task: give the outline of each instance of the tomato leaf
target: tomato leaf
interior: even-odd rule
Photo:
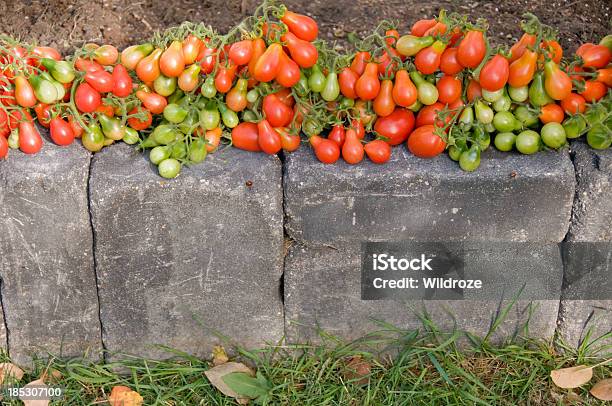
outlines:
[[[612,401],[612,378],[608,378],[598,382],[591,388],[590,393],[596,398],[600,400],[608,401]]]
[[[550,375],[553,381],[558,387],[567,389],[580,387],[590,381],[593,375],[592,367],[590,367],[583,365],[573,367],[565,368],[551,371]]]

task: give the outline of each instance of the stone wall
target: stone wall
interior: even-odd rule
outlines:
[[[291,341],[316,340],[317,326],[341,337],[352,339],[376,328],[375,319],[384,320],[403,328],[417,328],[423,307],[442,328],[458,327],[482,335],[504,303],[478,301],[407,303],[359,300],[360,241],[517,241],[554,243],[564,241],[611,241],[612,155],[574,144],[572,156],[566,151],[541,153],[534,157],[486,151],[481,168],[474,173],[464,173],[445,155],[432,160],[418,160],[401,147],[394,149],[391,163],[379,166],[366,162],[354,167],[341,163],[331,166],[318,163],[307,146],[281,160],[275,157],[229,149],[210,155],[205,163],[186,170],[175,181],[160,178],[146,157],[125,145],[114,145],[93,156],[77,145],[66,148],[54,147],[48,141],[40,154],[31,157],[15,151],[0,164],[0,249],[1,305],[0,342],[18,362],[26,362],[35,354],[83,355],[98,358],[104,348],[112,359],[118,351],[159,358],[167,355],[157,343],[204,357],[225,338],[250,348],[276,343],[285,336]],[[591,313],[598,313],[600,331],[611,324],[610,302],[563,302],[561,296],[556,300],[519,301],[495,336],[500,339],[516,334],[530,317],[530,335],[548,338],[558,331],[576,346]],[[563,267],[560,253],[547,250],[538,253],[538,268],[551,283],[562,285]],[[508,272],[528,265],[501,252],[491,262],[491,272]]]

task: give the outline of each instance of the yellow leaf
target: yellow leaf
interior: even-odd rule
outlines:
[[[229,359],[225,350],[222,346],[215,346],[212,353],[213,355],[213,361],[212,361],[214,366],[217,366],[228,362]]]
[[[35,400],[27,400],[20,397],[20,399],[24,401],[24,406],[48,406],[50,402],[49,400],[41,400],[43,399]],[[47,387],[47,386],[42,379],[38,379],[27,384],[24,388],[32,387],[39,388]]]
[[[590,391],[591,395],[600,400],[608,401],[612,401],[612,378],[608,378],[600,381],[595,384]]]
[[[17,381],[21,380],[25,372],[15,365],[11,363],[0,363],[0,384],[4,383],[5,380],[10,378]]]
[[[113,387],[110,395],[108,399],[110,406],[141,406],[143,403],[143,398],[138,392],[134,391],[128,387],[119,385]]]
[[[551,371],[550,375],[553,381],[558,387],[567,389],[580,387],[590,381],[593,375],[592,367],[588,367],[583,365],[573,367],[565,368]]]

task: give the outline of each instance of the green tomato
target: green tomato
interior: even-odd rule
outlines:
[[[512,150],[514,146],[517,137],[514,133],[510,132],[503,132],[497,134],[495,138],[494,143],[495,147],[500,151],[507,152]]]
[[[245,110],[242,114],[242,121],[255,122],[257,121],[257,115],[254,111],[250,110]]]
[[[155,147],[159,145],[155,140],[153,136],[150,135],[140,143],[139,147],[145,149],[151,148]]]
[[[8,138],[8,144],[9,148],[14,149],[18,149],[19,147],[19,134],[18,129],[14,129],[11,133]]]
[[[494,117],[494,113],[492,109],[486,104],[480,100],[477,100],[474,107],[475,109],[475,115],[477,119],[480,123],[485,124],[492,123]]]
[[[189,147],[189,160],[194,163],[198,163],[203,162],[207,155],[206,142],[202,137],[198,137],[193,141]]]
[[[179,88],[178,88],[169,96],[167,100],[169,104],[177,104],[182,105],[186,104],[187,98],[185,97],[185,93]],[[203,101],[203,98],[199,100]]]
[[[326,80],[318,65],[314,65],[312,69],[310,77],[308,79],[308,83],[310,90],[317,93],[321,92],[325,88]]]
[[[69,83],[73,81],[75,77],[75,71],[71,64],[66,61],[57,61],[53,59],[49,58],[42,58],[40,62],[49,72],[53,78],[59,82],[64,84]]]
[[[455,145],[453,145],[449,148],[448,153],[450,158],[454,161],[459,161],[461,155],[464,151],[464,150]]]
[[[533,80],[529,88],[529,97],[530,103],[534,106],[541,107],[554,101],[547,93],[544,86],[544,77],[542,72],[537,72],[534,76]]]
[[[529,90],[528,86],[516,87],[514,87],[508,86],[508,93],[511,99],[516,102],[524,102],[528,99],[529,95]]]
[[[201,91],[202,95],[206,98],[213,98],[217,93],[217,91],[214,82],[214,77],[211,75],[209,75],[204,82],[201,87]]]
[[[474,119],[474,114],[473,110],[471,106],[467,106],[466,109],[465,107],[459,117],[459,122],[465,124],[470,125],[473,123]]]
[[[516,120],[513,114],[508,111],[501,111],[496,113],[493,119],[493,124],[495,128],[498,132],[510,132],[514,130],[516,124]]]
[[[488,102],[493,103],[497,101],[504,96],[504,88],[500,89],[495,91],[487,91],[486,89],[482,89],[482,96],[484,100]]]
[[[186,117],[183,121],[178,124],[178,128],[181,133],[186,135],[191,134],[194,130],[199,124],[199,115],[198,111],[194,109],[190,109],[190,110]]]
[[[438,100],[439,94],[436,86],[431,83],[426,81],[422,81],[418,86],[417,84],[418,101],[425,105],[430,105],[434,104]]]
[[[207,108],[200,111],[199,118],[200,124],[208,131],[213,129],[219,126],[220,120],[220,113],[216,107],[210,107],[212,108]]]
[[[610,147],[612,143],[612,130],[608,127],[601,124],[595,124],[587,133],[586,138],[588,145],[595,149],[600,150],[606,149]]]
[[[612,34],[608,34],[600,40],[599,44],[606,46],[612,53]]]
[[[185,120],[188,114],[188,110],[187,110],[180,106],[176,104],[171,103],[164,108],[163,115],[166,120],[172,123],[178,124]]]
[[[160,162],[158,168],[159,174],[163,177],[169,179],[175,178],[179,175],[181,168],[180,162],[173,158],[169,158]]]
[[[480,163],[480,150],[479,145],[475,144],[471,146],[469,150],[462,152],[459,159],[459,164],[462,170],[469,172],[475,171],[479,167]]]
[[[543,143],[550,148],[557,149],[561,147],[566,144],[567,140],[565,131],[563,126],[559,123],[554,122],[550,122],[543,126],[540,132]]]
[[[41,102],[47,104],[52,104],[58,100],[58,92],[56,87],[51,81],[43,79],[41,76],[34,75],[30,77],[30,82],[33,88],[36,98]]]
[[[257,89],[251,89],[251,90],[247,92],[247,96],[246,97],[248,102],[251,103],[255,103],[259,98],[259,93]]]
[[[186,157],[187,155],[187,149],[186,145],[184,141],[178,141],[172,146],[171,153],[170,157],[177,159],[182,159]]]
[[[519,106],[514,110],[514,115],[519,122],[525,127],[532,127],[538,124],[539,122],[538,116],[534,113],[530,111],[527,107],[523,106]]]
[[[331,71],[328,75],[326,79],[324,88],[321,92],[321,97],[326,101],[330,102],[336,100],[340,93],[339,85],[338,80],[337,74],[335,71]]]
[[[156,93],[162,96],[167,97],[173,94],[177,87],[177,79],[174,77],[167,77],[161,74],[153,81],[153,87]]]
[[[417,99],[412,105],[408,107],[409,110],[416,113],[423,107],[423,103],[419,100]]]
[[[540,147],[540,135],[536,132],[532,130],[525,130],[518,135],[515,142],[516,144],[516,149],[520,152],[524,154],[532,154],[537,153]]]
[[[175,129],[170,125],[165,124],[161,124],[156,127],[151,134],[151,136],[155,142],[159,145],[168,145],[176,140],[177,136]]]
[[[493,108],[496,112],[509,111],[511,107],[512,103],[512,101],[508,95],[504,94],[502,97],[493,103]]]
[[[97,123],[91,123],[85,130],[82,136],[81,140],[84,147],[88,150],[92,152],[97,152],[101,150],[104,146],[105,138],[100,127]]]
[[[164,160],[170,157],[171,153],[171,148],[167,146],[156,146],[150,151],[149,156],[150,161],[154,164],[157,165]]]
[[[310,119],[306,119],[303,124],[302,126],[302,130],[308,137],[319,134],[321,131],[321,126],[314,120]]]
[[[222,120],[224,125],[229,128],[233,128],[237,126],[239,123],[239,118],[236,112],[228,108],[223,104],[219,104],[219,109],[221,110],[221,114]]]
[[[345,97],[342,97],[339,105],[340,109],[349,109],[353,107],[354,107],[355,101],[356,100]]]
[[[129,145],[133,145],[137,143],[140,140],[138,132],[134,129],[130,127],[125,127],[125,132],[123,138],[123,142]]]
[[[563,125],[567,138],[572,139],[580,137],[586,128],[587,126],[585,119],[579,115],[569,117],[564,120]]]
[[[300,72],[300,78],[298,82],[294,87],[298,96],[303,97],[305,97],[310,91],[309,85],[308,83],[308,79],[302,70]]]

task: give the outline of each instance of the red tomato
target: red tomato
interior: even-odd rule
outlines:
[[[118,97],[122,98],[126,97],[130,95],[132,91],[133,83],[131,78],[126,68],[123,65],[119,64],[114,67],[113,71],[112,76],[114,82],[114,86],[112,90],[113,94]]]
[[[576,51],[576,55],[580,56],[583,63],[582,67],[589,67],[598,69],[606,67],[610,62],[612,58],[611,52],[609,48],[603,45],[598,45],[584,46],[589,44],[585,44]]]
[[[312,146],[314,150],[315,155],[319,161],[325,164],[333,164],[339,159],[340,155],[340,148],[334,141],[327,139],[321,137],[317,135],[314,135],[310,137],[309,141]]]
[[[33,122],[29,120],[19,122],[19,147],[21,151],[27,154],[34,154],[38,152],[42,147],[43,142],[41,137]]]
[[[609,87],[612,87],[612,67],[608,67],[610,68],[599,69],[597,72],[597,76],[596,80],[605,84]]]
[[[389,161],[391,154],[391,146],[386,142],[382,140],[374,140],[369,142],[364,146],[364,150],[369,159],[373,162],[377,164],[381,164]]]
[[[253,41],[247,39],[234,43],[230,46],[229,53],[229,57],[234,64],[240,66],[248,64],[253,54]]]
[[[350,68],[356,73],[360,76],[364,73],[367,63],[370,61],[371,57],[370,53],[366,51],[358,51],[355,55],[351,64]]]
[[[568,97],[572,89],[572,82],[567,73],[563,72],[554,61],[549,61],[545,63],[545,85],[546,93],[555,100],[562,100]]]
[[[266,119],[270,123],[272,127],[284,127],[289,125],[293,118],[293,109],[282,102],[276,94],[270,94],[264,97],[262,105],[262,109]]]
[[[489,91],[493,92],[503,88],[507,83],[509,75],[509,65],[508,61],[504,56],[497,54],[490,59],[482,68],[479,75],[479,81],[482,88]]]
[[[393,97],[393,82],[389,79],[383,80],[381,85],[380,90],[373,103],[373,107],[374,111],[378,116],[383,117],[390,115],[394,111],[395,107],[395,103]]]
[[[214,81],[215,87],[219,93],[226,93],[230,91],[236,74],[237,66],[231,63],[230,62],[229,66],[225,66],[219,65]]]
[[[196,61],[200,63],[201,71],[202,74],[210,74],[214,70],[217,58],[216,55],[216,49],[203,45],[201,48],[199,53],[196,59]]]
[[[162,96],[156,93],[148,93],[139,89],[136,93],[136,97],[140,100],[145,108],[153,114],[162,114],[164,109],[167,105],[167,100]]]
[[[418,96],[417,89],[410,77],[407,71],[402,69],[396,72],[395,81],[393,89],[393,99],[397,105],[404,107],[409,107],[413,105],[416,101]]]
[[[75,103],[78,110],[84,113],[91,113],[95,111],[101,104],[101,96],[99,92],[95,90],[92,86],[85,82],[78,85],[75,94]]]
[[[283,42],[285,42],[292,59],[302,68],[309,68],[315,65],[318,59],[318,49],[311,43],[301,39],[291,32],[287,32],[281,38]]]
[[[288,29],[300,39],[311,42],[317,38],[318,32],[318,27],[316,21],[310,17],[289,11],[286,11],[284,15],[280,18],[282,22],[287,25]]]
[[[261,150],[267,154],[275,154],[279,152],[282,148],[282,144],[280,134],[272,128],[268,120],[264,119],[257,124],[258,132],[258,144]]]
[[[299,134],[292,133],[285,127],[279,127],[274,130],[279,134],[281,141],[281,146],[284,151],[288,152],[292,152],[298,149],[301,143],[301,139]]]
[[[567,114],[573,115],[579,113],[583,113],[586,109],[586,103],[585,99],[581,96],[575,93],[570,93],[567,97],[561,100],[561,106]]]
[[[461,97],[462,87],[462,82],[454,76],[444,75],[438,81],[436,85],[439,94],[438,101],[444,104],[448,104],[452,103]]]
[[[237,126],[233,128],[231,133],[232,145],[237,148],[253,152],[257,152],[261,151],[258,141],[259,136],[258,125],[254,123],[250,122],[240,122]]]
[[[526,49],[529,47],[533,48],[537,39],[536,35],[524,33],[520,39],[520,40],[511,47],[510,51],[511,57],[510,55],[509,62],[511,63],[520,58],[524,54]]]
[[[540,60],[543,61],[545,60],[544,55],[548,58],[553,60],[555,63],[560,64],[563,54],[563,50],[561,46],[557,41],[553,40],[547,40],[549,41],[543,40],[540,46],[543,50],[543,55],[540,56]]]
[[[179,41],[173,41],[170,45],[161,55],[159,62],[159,67],[162,74],[168,77],[177,77],[184,71],[185,67],[185,62],[182,50],[182,43]]]
[[[523,52],[522,56],[510,64],[509,71],[508,84],[513,87],[520,87],[528,85],[532,81],[536,69],[537,55],[538,54],[528,49]]]
[[[415,124],[415,118],[412,111],[401,108],[396,108],[393,113],[385,117],[380,118],[375,122],[374,129],[378,134],[386,138],[385,141],[391,145],[398,145],[405,141],[414,128]]]
[[[343,126],[343,125],[338,124],[333,126],[331,131],[330,132],[327,137],[327,139],[332,141],[335,142],[340,148],[344,144],[345,138],[346,137],[345,130]]]
[[[595,102],[599,100],[605,96],[607,92],[607,87],[603,82],[590,80],[584,83],[584,90],[579,94],[584,97],[587,102],[591,103]]]
[[[48,128],[50,124],[52,106],[42,103],[38,103],[34,109],[37,117],[37,121],[44,127]],[[0,112],[4,112],[1,109]]]
[[[54,117],[50,122],[50,136],[53,142],[58,145],[62,146],[66,146],[70,144],[74,141],[74,133],[69,123],[65,121],[59,117]]]
[[[182,44],[182,49],[184,60],[186,65],[190,65],[195,62],[203,44],[202,40],[193,34],[189,34],[184,40]]]
[[[144,117],[132,117],[128,118],[128,125],[135,130],[140,131],[146,129],[151,126],[152,122],[152,116],[151,112],[140,106],[138,106],[130,110],[128,114],[131,115],[135,115],[137,114],[144,115]]]
[[[438,69],[440,65],[441,56],[445,49],[446,45],[440,41],[436,41],[434,44],[421,50],[416,54],[414,62],[416,67],[418,71],[426,75],[435,73]]]
[[[357,97],[355,88],[357,80],[359,79],[359,75],[348,67],[346,67],[339,73],[338,77],[339,85],[342,95],[350,99],[356,99]]]
[[[363,100],[371,100],[375,99],[378,94],[380,90],[380,82],[378,78],[378,65],[371,62],[367,64],[364,72],[357,81],[355,87],[356,92],[357,96]]]
[[[411,153],[420,158],[432,158],[440,154],[445,150],[446,144],[434,131],[434,125],[426,125],[416,128],[410,135],[407,142],[407,146]]]
[[[420,37],[424,36],[425,32],[431,28],[436,25],[437,22],[436,19],[423,19],[414,23],[411,29],[411,35],[417,36]]]
[[[265,82],[272,81],[276,76],[278,72],[283,52],[282,45],[275,43],[270,45],[257,61],[254,68],[254,76],[258,81]]]
[[[461,65],[468,68],[476,68],[482,61],[486,53],[486,43],[484,39],[484,35],[482,31],[473,30],[467,32],[465,36],[461,41],[458,47],[457,58]]]
[[[541,122],[545,124],[551,122],[562,123],[565,114],[562,107],[555,103],[551,103],[541,107],[540,112],[539,118]]]
[[[0,159],[4,159],[7,156],[9,147],[8,146],[8,142],[6,138],[2,136],[0,136]]]
[[[81,138],[82,134],[84,130],[81,126],[73,116],[69,116],[68,121],[75,138]]]
[[[364,156],[364,150],[363,145],[357,135],[354,129],[350,128],[346,132],[346,138],[342,148],[342,156],[345,161],[349,164],[356,164],[362,161]]]
[[[33,88],[26,78],[21,75],[15,77],[15,94],[14,92],[15,99],[20,106],[28,108],[36,105],[37,101]]]
[[[110,73],[104,70],[100,70],[98,71],[90,71],[85,74],[85,81],[92,87],[97,91],[101,93],[107,93],[113,91],[115,85],[113,77]]]
[[[439,102],[433,104],[428,106],[424,106],[417,115],[416,120],[416,128],[421,127],[427,125],[431,125],[436,124],[436,126],[442,127],[443,125],[441,121],[437,119],[438,112],[444,109],[445,105]]]
[[[440,70],[444,73],[448,75],[455,75],[462,71],[464,68],[459,62],[457,58],[457,48],[453,47],[444,50],[441,56],[440,63]]]
[[[277,75],[276,76],[276,81],[282,86],[289,88],[293,86],[299,82],[300,78],[300,68],[296,62],[286,55],[283,50],[281,54],[281,58]]]

